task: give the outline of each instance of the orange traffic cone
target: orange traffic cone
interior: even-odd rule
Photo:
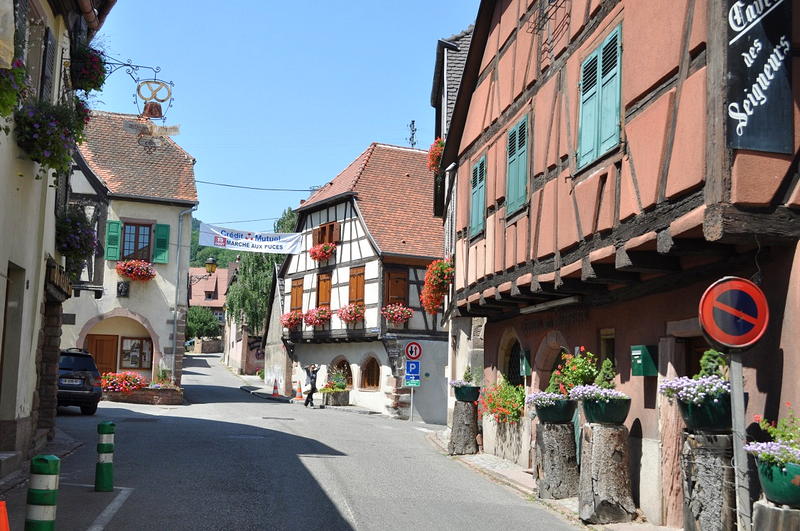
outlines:
[[[301,383],[298,379],[298,385],[295,397],[295,400],[303,400],[303,395]]]
[[[277,379],[275,379],[274,382],[273,390],[272,395],[273,397],[277,397],[280,396],[278,390]]]
[[[6,505],[6,501],[0,501],[0,531],[10,531],[10,527]]]

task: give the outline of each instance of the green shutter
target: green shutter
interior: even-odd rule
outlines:
[[[518,195],[517,162],[517,127],[516,125],[508,131],[507,146],[507,160],[508,158],[506,177],[506,193],[505,193],[507,209],[507,215],[516,209],[518,201]]]
[[[121,230],[121,221],[106,221],[106,228],[105,253],[105,260],[119,260],[120,256]]]
[[[521,207],[527,203],[527,161],[528,157],[527,152],[527,142],[528,138],[527,121],[525,117],[518,126],[517,141],[518,139],[517,160],[517,188],[520,200],[519,205]]]
[[[524,205],[526,200],[527,174],[527,118],[523,118],[520,122],[511,129],[508,136],[508,152],[507,186],[506,199],[507,204],[506,215],[512,214]]]
[[[165,224],[156,224],[155,226],[153,258],[152,263],[168,263],[169,257],[169,242],[170,226]]]
[[[478,230],[481,231],[485,228],[485,221],[486,201],[485,197],[486,165],[486,156],[484,155],[479,162],[478,181],[479,193],[479,197],[477,213]]]
[[[470,216],[470,236],[475,236],[483,230],[485,225],[485,191],[486,169],[486,157],[484,156],[474,165],[472,170],[471,187]]]
[[[596,50],[581,64],[580,104],[579,142],[577,156],[579,169],[595,159],[597,155],[597,141],[599,102],[598,73],[598,65],[599,55]]]
[[[618,26],[606,39],[599,50],[600,65],[601,66],[599,144],[598,157],[619,144],[620,128],[619,118],[620,111],[620,30]]]

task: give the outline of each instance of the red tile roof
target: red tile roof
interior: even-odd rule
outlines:
[[[357,202],[367,226],[382,253],[435,257],[442,256],[443,228],[441,220],[433,216],[433,175],[427,168],[427,151],[374,143],[334,179],[315,192],[300,207],[304,210],[315,204],[347,192],[355,192]]]
[[[190,292],[189,306],[203,306],[211,308],[222,308],[226,300],[226,295],[229,279],[229,270],[224,268],[217,268],[215,272],[209,278],[201,280],[190,286],[191,294]],[[205,267],[189,267],[189,273],[190,277],[198,277],[207,275]],[[206,300],[205,296],[205,292],[213,292],[217,292],[217,299],[210,300]]]
[[[193,168],[195,159],[168,137],[164,137],[160,146],[152,153],[147,153],[137,141],[137,135],[123,130],[124,121],[149,121],[136,115],[98,111],[92,111],[92,117],[86,128],[86,140],[77,148],[93,173],[101,179],[111,194],[171,201],[198,202]]]

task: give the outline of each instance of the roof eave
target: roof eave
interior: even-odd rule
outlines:
[[[294,212],[299,213],[305,213],[326,207],[331,204],[357,195],[356,191],[348,191],[308,204],[304,204],[295,209]]]
[[[132,201],[152,202],[180,206],[192,206],[200,204],[198,200],[189,200],[174,198],[164,198],[132,194],[112,193],[108,194],[109,199],[114,199]]]
[[[436,59],[430,98],[430,105],[435,108],[439,103],[440,86],[442,86],[442,80],[444,69],[444,54],[446,49],[458,50],[459,48],[455,43],[441,39],[437,43]]]

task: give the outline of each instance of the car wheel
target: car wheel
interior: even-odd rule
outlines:
[[[94,415],[96,412],[98,407],[97,403],[93,405],[89,406],[82,406],[80,407],[82,415]]]

